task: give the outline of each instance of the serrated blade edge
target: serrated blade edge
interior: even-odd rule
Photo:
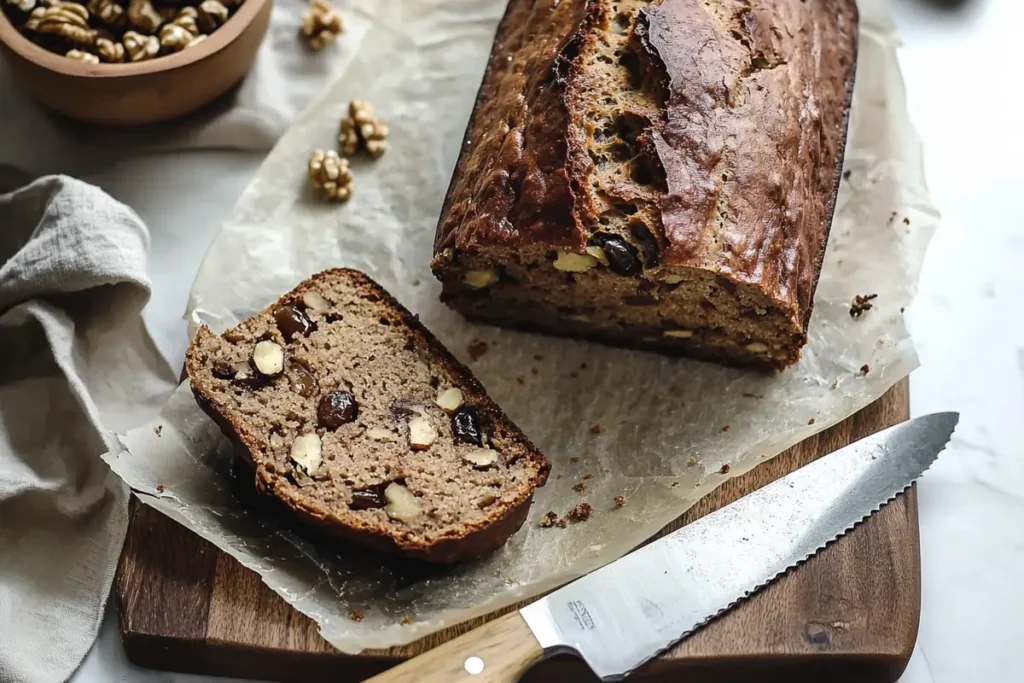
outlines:
[[[546,653],[575,652],[605,681],[619,680],[716,616],[822,550],[903,492],[927,469],[949,441],[958,420],[957,413],[938,413],[913,419],[846,446],[566,586],[519,611]]]

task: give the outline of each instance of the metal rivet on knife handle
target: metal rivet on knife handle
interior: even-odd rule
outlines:
[[[479,683],[485,679],[488,683],[515,683],[530,666],[544,656],[543,650],[518,611],[496,619],[441,646],[403,663],[371,679],[368,683]]]

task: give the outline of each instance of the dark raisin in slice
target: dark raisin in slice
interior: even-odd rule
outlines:
[[[317,383],[314,377],[302,366],[297,365],[293,367],[293,372],[291,380],[291,389],[303,397],[309,397],[313,395],[317,388]]]
[[[212,374],[216,377],[222,379],[233,379],[237,373],[233,363],[223,360],[217,360],[212,367]]]
[[[590,241],[602,248],[609,263],[610,269],[617,274],[627,276],[639,275],[642,271],[642,267],[637,248],[620,236],[607,233],[595,233]]]
[[[318,422],[320,426],[329,429],[335,429],[356,419],[358,415],[358,407],[355,397],[347,391],[335,391],[324,395],[319,401],[317,409]]]
[[[452,419],[452,429],[455,440],[465,443],[471,443],[479,446],[483,446],[483,433],[481,427],[481,421],[478,412],[475,408],[468,406],[463,406],[454,413]]]
[[[305,313],[306,312],[292,306],[285,305],[278,307],[274,314],[275,322],[284,337],[286,341],[291,341],[296,335],[307,336],[313,328],[313,324]]]
[[[374,509],[383,508],[386,504],[386,500],[382,492],[386,484],[382,484],[366,489],[352,490],[352,500],[349,507],[354,510]]]
[[[634,239],[640,244],[644,257],[644,266],[649,268],[656,267],[659,262],[659,255],[660,247],[657,239],[644,222],[635,220],[630,223],[630,232]]]

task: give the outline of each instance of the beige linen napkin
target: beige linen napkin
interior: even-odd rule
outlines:
[[[116,443],[113,431],[123,431],[150,418],[174,387],[174,373],[153,346],[139,314],[150,294],[147,266],[148,233],[134,212],[94,187],[64,176],[45,177],[0,198],[0,573],[0,682],[47,683],[64,680],[73,672],[93,642],[100,623],[127,525],[127,490],[99,458]]]

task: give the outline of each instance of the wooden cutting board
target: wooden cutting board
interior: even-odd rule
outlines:
[[[912,489],[827,549],[640,670],[629,680],[707,682],[745,681],[888,682],[897,680],[909,658],[917,635],[920,604],[920,565],[916,495]],[[160,513],[135,501],[115,585],[123,642],[128,658],[138,665],[176,671],[304,683],[345,683],[362,680],[394,663],[454,637],[480,621],[453,628],[404,647],[352,656],[341,655],[318,636],[315,623],[292,609],[235,560]],[[908,418],[908,394],[905,380],[868,408],[715,490],[666,531],[694,520],[827,453]],[[577,660],[565,657],[540,663],[524,681],[570,683],[598,680]]]

